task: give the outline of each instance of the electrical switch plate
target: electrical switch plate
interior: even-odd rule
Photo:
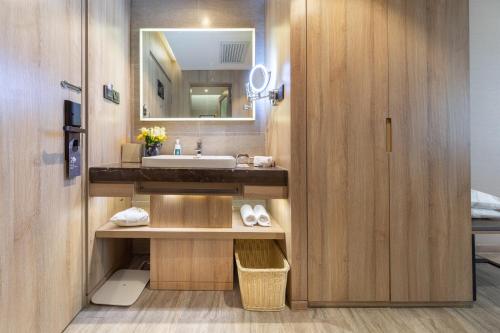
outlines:
[[[108,85],[104,85],[103,88],[103,97],[108,100],[116,104],[120,104],[120,93],[117,91],[113,89],[112,85],[110,86]]]

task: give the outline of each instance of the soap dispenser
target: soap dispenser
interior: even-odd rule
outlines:
[[[182,149],[180,143],[180,139],[176,139],[176,142],[174,148],[174,155],[181,155],[182,151]]]

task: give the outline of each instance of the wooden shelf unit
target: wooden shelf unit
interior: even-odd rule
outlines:
[[[277,221],[272,219],[272,227],[262,227],[258,226],[252,227],[248,227],[243,224],[239,211],[233,211],[232,228],[162,228],[145,226],[133,227],[121,227],[109,222],[97,229],[95,234],[97,238],[138,238],[161,239],[285,239],[285,235],[284,231]]]

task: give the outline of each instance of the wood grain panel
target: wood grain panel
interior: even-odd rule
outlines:
[[[469,139],[468,26],[468,0],[429,1],[425,0],[389,0],[389,71],[390,113],[393,130],[393,152],[390,159],[391,185],[391,300],[397,302],[439,302],[471,300],[470,193]]]
[[[151,287],[158,289],[204,290],[221,290],[232,289],[233,275],[233,240],[175,239],[151,239],[150,243],[151,255]],[[150,211],[151,227],[228,228],[232,228],[232,196],[209,196],[151,195]]]
[[[131,198],[108,198],[94,197],[89,199],[88,224],[88,255],[87,290],[87,294],[91,295],[111,273],[129,261],[128,245],[126,240],[119,240],[99,239],[95,237],[95,231],[107,222],[115,213],[131,207]]]
[[[231,290],[233,287],[233,240],[156,240],[151,240],[151,278],[150,285],[152,289],[195,290]]]
[[[307,163],[303,162],[307,160],[307,81],[306,69],[307,65],[307,47],[306,0],[291,0],[290,7],[290,30],[291,106],[290,125],[295,134],[291,136],[291,158],[289,191],[291,222],[293,232],[291,243],[292,250],[291,259],[290,287],[289,298],[292,306],[303,306],[307,298],[308,241],[307,210]]]
[[[83,254],[82,185],[84,177],[71,180],[65,179],[64,136],[62,129],[64,121],[64,99],[81,102],[80,95],[60,87],[60,80],[66,80],[78,86],[82,85],[82,2],[77,0],[31,1],[12,1],[2,1],[0,13],[0,46],[0,230],[0,332],[61,332],[82,307],[84,275]]]
[[[288,282],[287,296],[293,308],[307,306],[307,214],[306,161],[306,24],[306,0],[274,0],[266,2],[266,65],[273,73],[271,86],[285,85],[285,99],[277,106],[268,106],[269,112],[266,136],[266,155],[272,155],[279,166],[286,168],[289,172],[289,192],[280,200],[276,197],[268,202],[268,207],[272,215],[278,219],[286,232],[286,242],[280,243],[291,266]]]
[[[173,86],[172,81],[153,53],[151,52],[149,48],[143,46],[143,92],[144,96],[143,103],[143,117],[145,112],[147,112],[147,116],[153,118],[163,118],[168,116],[171,114],[173,106],[172,101],[175,97],[172,96],[172,92]],[[163,98],[158,95],[158,81],[162,83],[164,87],[164,94]],[[143,37],[143,45],[145,41]],[[150,35],[146,33],[145,36]]]
[[[129,59],[130,47],[129,43],[130,7],[130,0],[115,1],[111,0],[104,1],[89,1],[87,23],[87,41],[88,45],[87,64],[87,91],[88,119],[87,123],[88,165],[93,166],[121,162],[121,146],[128,141],[130,128],[130,74]],[[112,215],[119,211],[130,207],[130,198],[118,198],[88,197],[87,247],[87,261],[88,271],[87,292],[91,293],[109,274],[127,260],[127,243],[123,240],[105,240],[95,239],[95,230],[107,222]],[[120,92],[121,103],[117,105],[103,98],[102,91],[104,84],[113,84],[114,88]]]
[[[89,183],[89,197],[118,197],[122,198],[127,197],[132,198],[134,194],[135,184],[117,184],[95,183]]]
[[[173,113],[178,112],[178,82],[181,75],[181,69],[177,62],[173,61],[169,54],[164,43],[164,36],[159,32],[145,32],[142,36],[142,48],[143,70],[143,103],[142,108],[146,105],[147,112],[147,116],[151,118],[162,118]],[[165,95],[164,99],[159,98],[157,92],[157,81],[160,77],[165,89]]]
[[[243,186],[243,195],[245,199],[284,199],[288,198],[288,187],[284,186]]]
[[[225,227],[221,228],[199,227],[159,227],[143,226],[122,228],[110,222],[96,230],[96,238],[128,238],[145,239],[149,238],[168,239],[256,239],[279,239],[281,240],[285,238],[284,231],[278,222],[272,217],[272,227],[260,228],[261,227],[250,228],[244,225],[239,211],[233,211],[232,216],[232,228]]]
[[[308,281],[309,301],[364,302],[389,300],[389,195],[388,160],[385,143],[385,123],[387,115],[387,49],[387,5],[385,0],[361,1],[309,0],[307,5],[307,171],[309,260]]]
[[[151,221],[151,227],[204,227],[213,228],[224,227],[231,228],[232,224],[232,196],[200,196],[190,195],[186,196],[176,195],[152,195],[150,200],[151,213],[150,217]]]

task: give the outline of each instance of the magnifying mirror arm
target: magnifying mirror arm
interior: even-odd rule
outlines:
[[[282,101],[284,97],[283,95],[284,91],[281,90],[284,89],[284,85],[278,89],[275,89],[269,90],[266,94],[260,93],[247,92],[247,98],[248,102],[252,103],[253,102],[262,99],[266,99],[266,98],[270,100],[274,106],[278,105],[278,103]]]
[[[263,93],[265,92],[256,92],[251,89],[249,83],[246,84],[246,89],[247,99],[249,102],[253,102],[260,99],[269,98],[270,94],[268,92],[265,96]]]
[[[249,101],[251,102],[262,99],[269,98],[270,96],[268,92],[266,95],[264,95],[261,93],[256,93],[258,94],[253,94],[248,97]]]

